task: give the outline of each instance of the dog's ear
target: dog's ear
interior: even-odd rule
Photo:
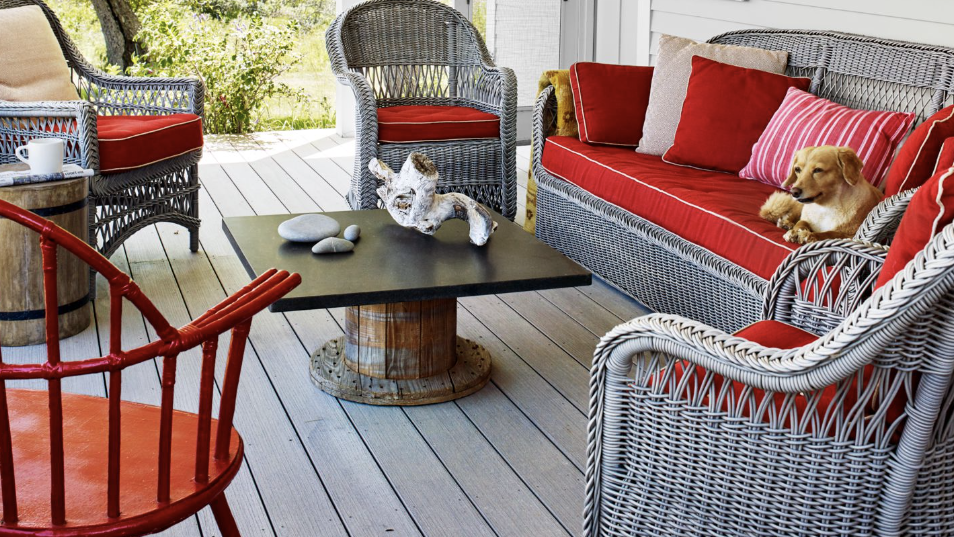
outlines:
[[[794,169],[798,160],[799,155],[804,152],[810,151],[813,147],[807,147],[796,151],[793,155],[792,162],[790,166],[790,172],[788,176],[782,185],[783,188],[787,188],[793,185],[797,179],[797,175]]]
[[[865,180],[862,174],[862,169],[864,164],[854,151],[849,147],[839,147],[837,151],[838,164],[844,179],[847,183],[853,186]]]

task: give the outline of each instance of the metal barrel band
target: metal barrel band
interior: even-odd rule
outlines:
[[[0,321],[24,321],[42,319],[45,317],[45,309],[35,309],[33,310],[0,312]],[[88,303],[90,299],[89,293],[75,301],[57,307],[58,315],[62,315],[76,310]]]

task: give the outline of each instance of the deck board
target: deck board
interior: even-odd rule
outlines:
[[[246,355],[235,422],[247,445],[242,468],[227,493],[243,536],[388,535],[573,535],[579,531],[583,501],[588,370],[598,338],[618,323],[646,312],[642,306],[598,279],[592,287],[463,298],[458,307],[459,334],[483,344],[494,357],[491,381],[483,391],[457,401],[416,408],[376,407],[340,401],[315,388],[308,375],[308,354],[325,341],[342,334],[343,309],[258,315],[254,320]],[[173,325],[182,325],[249,281],[221,228],[222,216],[344,210],[353,166],[354,140],[338,138],[330,129],[263,133],[248,137],[209,136],[200,169],[202,226],[199,253],[188,252],[188,232],[168,223],[144,228],[111,258],[116,265],[131,275]],[[108,287],[99,278],[93,327],[63,342],[63,355],[71,359],[100,355],[108,342]],[[125,370],[122,398],[152,404],[159,402],[161,365],[151,361]],[[197,406],[199,352],[179,356],[175,407],[194,411]],[[123,307],[123,343],[127,349],[153,340],[157,335],[133,307]],[[177,537],[219,535],[207,509],[162,534]],[[98,375],[65,381],[67,391],[105,396],[106,377]],[[44,347],[3,348],[5,362],[42,361]],[[523,212],[529,147],[518,147],[519,210]],[[227,339],[222,339],[217,360],[215,406],[224,369]],[[30,382],[30,387],[43,388],[44,382]]]

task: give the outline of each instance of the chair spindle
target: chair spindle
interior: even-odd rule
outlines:
[[[65,483],[62,394],[60,376],[48,379],[49,389],[50,428],[51,490],[51,510],[53,525],[62,525],[66,523],[65,510]],[[57,370],[60,362],[60,352],[58,318],[57,261],[57,244],[49,238],[41,234],[40,241],[42,256],[44,283],[44,301],[46,332],[47,364]]]
[[[18,512],[16,496],[16,487],[9,415],[6,390],[6,383],[5,379],[0,379],[0,490],[2,490],[3,504],[2,522],[4,525],[15,524],[18,520]],[[2,356],[0,356],[0,365],[2,365]]]
[[[121,425],[121,403],[122,371],[120,362],[117,368],[110,371],[109,380],[109,410],[107,500],[107,516],[114,518],[119,516],[120,512],[119,499],[120,495]],[[121,357],[121,335],[123,299],[119,285],[110,284],[110,356],[114,358]]]
[[[177,355],[165,356],[163,362],[161,408],[159,450],[159,464],[157,502],[162,503],[168,503],[170,498],[171,462],[171,449],[174,390],[176,371],[176,363]]]
[[[209,478],[209,464],[211,429],[211,419],[213,392],[214,371],[218,342],[218,338],[205,341],[202,346],[203,354],[200,381],[200,390],[198,416],[199,414],[197,436],[195,478],[196,482],[201,483],[207,482]]]
[[[214,458],[220,460],[228,459],[230,446],[231,434],[237,391],[246,344],[250,329],[251,317],[235,326],[232,331],[227,359],[225,375],[222,391]]]

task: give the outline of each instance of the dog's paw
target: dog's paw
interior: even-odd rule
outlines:
[[[776,221],[777,228],[778,227],[785,230],[791,230],[794,226],[796,222],[792,219],[790,215],[785,215],[781,217]]]
[[[813,232],[803,227],[792,229],[786,232],[783,237],[787,242],[804,245],[817,240]]]

